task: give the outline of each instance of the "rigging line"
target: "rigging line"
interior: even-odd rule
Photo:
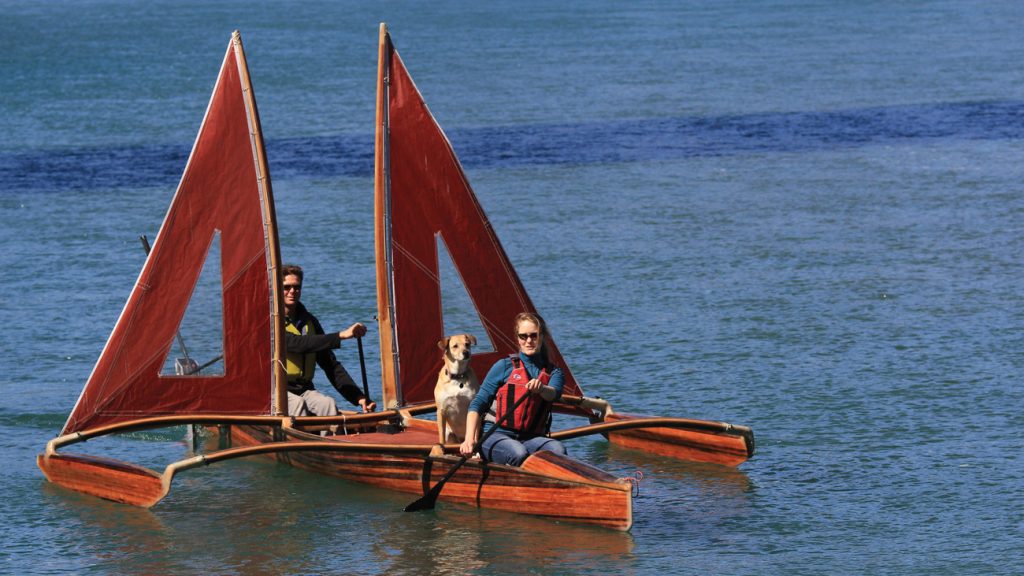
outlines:
[[[99,401],[93,411],[97,414],[101,413],[127,390],[144,369],[163,355],[163,345],[154,348],[153,354],[146,356],[138,363],[131,363],[134,368],[128,369],[127,377],[122,379],[121,383],[110,388],[108,386],[113,378],[113,374],[108,371],[101,384],[97,385],[97,389],[105,400]],[[119,346],[111,359],[111,364],[118,364],[124,352],[124,346]],[[135,321],[134,313],[128,317],[126,330],[130,331]],[[166,344],[168,352],[174,340]],[[136,413],[133,411],[121,411],[125,413]]]
[[[196,367],[196,369],[186,374],[187,375],[197,374],[202,371],[202,370],[211,366],[225,357],[221,354],[212,359],[205,363]]]
[[[485,325],[495,333],[500,343],[512,348],[516,348],[516,342],[506,333],[507,329],[503,329],[495,322],[489,318],[481,315],[480,318]]]
[[[266,268],[266,260],[268,256],[268,251],[264,245],[260,250],[247,259],[239,266],[238,271],[225,282],[222,282],[222,292],[229,290],[241,279],[247,274],[250,268],[258,264],[262,268]],[[218,234],[221,231],[217,230]]]
[[[432,280],[439,285],[440,281],[439,276],[435,274],[431,268],[421,260],[415,257],[406,249],[396,242],[393,242],[392,246],[396,249]]]
[[[508,256],[500,242],[498,235],[470,183],[464,169],[447,136],[435,120],[435,124],[448,145],[448,152],[452,161],[458,169],[458,173],[462,181],[464,189],[468,192],[471,207],[475,210],[484,228],[486,238],[492,248],[499,256],[499,262],[512,286],[520,305],[524,310],[529,309],[528,298],[525,293],[525,288],[522,284],[521,280],[517,281],[517,275]]]
[[[179,329],[175,329],[175,337],[186,361],[190,366],[193,362],[190,357]],[[150,244],[146,235],[141,235],[139,238],[148,259],[151,249]]]

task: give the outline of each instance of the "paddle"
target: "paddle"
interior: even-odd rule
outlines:
[[[362,382],[365,399],[365,403],[368,404],[372,402],[368,389],[365,359],[361,337],[361,336],[357,338],[358,352],[360,361]]]
[[[462,456],[460,460],[422,497],[403,508],[405,512],[433,509],[437,499],[446,483],[455,473],[468,460],[469,456]],[[514,414],[516,408],[530,396],[525,394],[515,402],[512,410],[507,411],[474,445],[473,453],[477,452],[483,443],[487,439]],[[554,398],[554,389],[546,386],[541,389],[541,396],[550,401]]]

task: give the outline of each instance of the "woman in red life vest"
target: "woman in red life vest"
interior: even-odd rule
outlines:
[[[532,453],[544,450],[566,455],[566,449],[562,443],[547,436],[549,431],[551,403],[543,399],[539,393],[542,386],[551,386],[560,396],[564,383],[563,371],[549,363],[545,343],[548,335],[545,323],[538,315],[524,312],[515,317],[515,335],[518,341],[519,353],[496,362],[489,371],[471,405],[467,417],[467,437],[459,449],[463,455],[471,455],[481,433],[482,416],[494,405],[498,421],[510,410],[514,413],[479,448],[482,457],[489,462],[518,466]],[[513,410],[513,405],[524,395],[530,396]]]

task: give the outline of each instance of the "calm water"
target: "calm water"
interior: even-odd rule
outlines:
[[[666,2],[573,4],[351,3],[0,2],[0,261],[4,268],[2,376],[0,573],[222,573],[1020,574],[1024,558],[1024,467],[1021,456],[1024,244],[1024,3],[912,2]],[[439,122],[444,126],[507,250],[587,392],[610,398],[617,410],[724,420],[754,427],[759,453],[737,470],[661,460],[585,439],[569,446],[573,453],[616,474],[645,472],[631,533],[620,534],[441,504],[434,513],[402,514],[409,497],[303,473],[264,460],[238,461],[184,473],[166,500],[149,512],[83,497],[46,484],[33,459],[64,423],[143,263],[137,235],[155,237],[205,109],[232,28],[243,33],[266,136],[286,259],[306,265],[310,288],[304,299],[328,325],[371,320],[375,310],[372,255],[372,140],[377,24],[388,20],[399,50]],[[187,452],[179,430],[109,441],[109,450],[160,466]],[[371,381],[379,374],[375,346],[368,347]],[[355,368],[355,350],[345,347],[339,357]]]

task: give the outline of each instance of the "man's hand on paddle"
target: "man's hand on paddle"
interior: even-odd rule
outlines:
[[[361,323],[356,323],[343,331],[339,332],[339,336],[342,340],[349,339],[356,337],[363,337],[367,332],[367,328]]]
[[[373,400],[367,401],[367,398],[361,398],[358,403],[364,413],[375,412],[376,404]]]

